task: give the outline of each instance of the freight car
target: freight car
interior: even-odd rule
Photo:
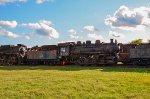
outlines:
[[[132,62],[132,64],[137,65],[150,65],[150,44],[140,44],[135,47],[136,48],[131,48],[130,51],[130,57],[129,55],[130,59],[130,62]]]
[[[58,47],[55,45],[46,45],[39,47],[37,46],[33,47],[29,49],[28,48],[26,63],[30,65],[53,65],[58,64],[59,60],[58,59],[58,51],[57,53]]]
[[[0,48],[0,65],[4,65],[2,66],[7,65],[12,65],[23,64],[26,56],[27,48],[26,46],[22,44],[18,44],[17,46],[13,45],[1,45]]]
[[[142,44],[119,44],[120,46],[119,56],[118,61],[122,62],[123,64],[142,65],[146,65],[150,64],[150,43],[144,43]]]
[[[59,51],[62,62],[61,62],[62,64],[66,63],[81,65],[91,65],[98,64],[96,65],[103,64],[116,64],[117,62],[117,52],[119,51],[117,43],[117,41],[113,42],[113,40],[112,38],[110,43],[101,43],[100,40],[95,40],[97,41],[93,44],[92,45],[91,41],[86,41],[86,43],[81,43],[79,40],[77,43],[73,42],[64,43],[58,44],[60,51]]]

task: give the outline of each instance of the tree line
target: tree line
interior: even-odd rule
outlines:
[[[139,44],[143,43],[143,39],[137,39],[130,42],[132,44]],[[150,39],[149,38],[148,43],[150,43]]]

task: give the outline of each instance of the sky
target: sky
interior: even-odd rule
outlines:
[[[111,38],[116,39],[121,43],[127,43],[133,40],[138,39],[142,39],[145,43],[150,37],[150,0],[0,0],[0,45],[10,44],[14,44],[14,45],[22,43],[28,46],[57,44],[58,43],[70,41],[81,41],[83,42],[87,40],[91,40],[93,42],[98,39],[104,42],[108,42]]]

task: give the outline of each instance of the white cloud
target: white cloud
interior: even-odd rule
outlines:
[[[94,26],[84,26],[83,29],[91,32],[98,31],[98,29]]]
[[[85,26],[82,28],[90,33],[87,34],[87,38],[88,37],[94,40],[101,40],[99,39],[103,40],[103,39],[102,35],[97,34],[98,32],[98,30],[95,26],[89,25]]]
[[[45,26],[41,26],[43,27],[39,29],[36,29],[36,33],[40,35],[46,36],[51,39],[52,38],[59,38],[59,32],[58,34],[57,30],[53,29],[55,28]]]
[[[80,37],[76,34],[78,33],[73,33],[68,36],[73,39],[78,39]]]
[[[42,4],[45,0],[36,0],[37,5],[38,4]]]
[[[124,35],[121,33],[120,33],[113,31],[109,31],[109,35],[110,37],[119,38],[124,38],[126,36]]]
[[[58,43],[62,43],[71,42],[75,42],[77,41],[69,40],[66,40],[62,41],[58,41]]]
[[[69,29],[68,32],[71,33],[75,33],[77,31],[73,29]]]
[[[25,33],[25,35],[24,33],[22,37],[29,40],[30,38],[31,40],[31,36],[30,35]]]
[[[12,32],[8,31],[4,29],[0,29],[0,35],[5,37],[12,38],[24,38],[29,40],[31,38],[29,34],[18,35]]]
[[[5,5],[11,3],[24,3],[30,0],[0,0],[0,5]],[[34,1],[38,4],[41,4],[45,2],[53,2],[55,0],[36,0]]]
[[[32,23],[24,24],[24,23],[19,26],[28,27],[34,29],[39,29],[41,27],[39,23]]]
[[[40,22],[34,23],[29,23],[25,24],[27,23],[19,24],[21,25],[19,26],[28,27],[32,29],[38,29],[42,28],[43,24],[44,25],[51,27],[52,26],[52,22],[51,21],[43,20],[38,21]]]
[[[0,21],[0,27],[3,27],[14,28],[18,25],[16,21]]]
[[[37,5],[38,4],[41,4],[45,2],[53,2],[55,0],[36,0]]]
[[[88,34],[88,37],[93,39],[96,40],[100,40],[104,38],[100,35],[96,34]]]
[[[4,5],[8,3],[21,2],[27,2],[27,0],[0,0],[0,5]]]
[[[15,34],[12,32],[2,29],[0,31],[0,35],[11,38],[19,38],[20,36],[16,34]]]
[[[39,34],[40,35],[46,36],[51,39],[52,38],[59,38],[59,32],[58,34],[57,30],[52,27],[52,22],[50,21],[45,20],[41,20],[37,23],[29,23],[25,24],[25,23],[20,25],[20,26],[27,27],[34,29],[35,29],[35,33]]]
[[[52,26],[52,22],[50,21],[44,20],[40,20],[39,23],[41,24],[45,24],[49,26]]]
[[[75,29],[71,29],[67,31],[72,34],[69,35],[69,37],[72,39],[78,39],[79,37],[79,36],[76,31]]]
[[[150,26],[150,8],[142,7],[137,8],[133,9],[129,9],[129,8],[125,6],[121,6],[114,14],[113,16],[108,15],[106,19],[105,20],[105,24],[111,26],[113,28],[117,28],[125,30],[132,30],[130,31],[139,30],[145,30],[145,27]]]

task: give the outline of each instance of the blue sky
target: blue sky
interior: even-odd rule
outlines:
[[[29,46],[37,45],[52,44],[56,44],[59,42],[71,41],[75,41],[82,40],[80,41],[90,40],[95,41],[96,39],[100,39],[104,42],[108,42],[110,38],[116,39],[120,42],[128,42],[135,39],[140,38],[144,39],[145,41],[150,38],[149,26],[150,26],[150,11],[150,0],[112,0],[114,1],[106,0],[12,0],[8,1],[2,0],[4,1],[0,1],[0,45],[9,44],[16,44],[21,43],[25,44]]]

